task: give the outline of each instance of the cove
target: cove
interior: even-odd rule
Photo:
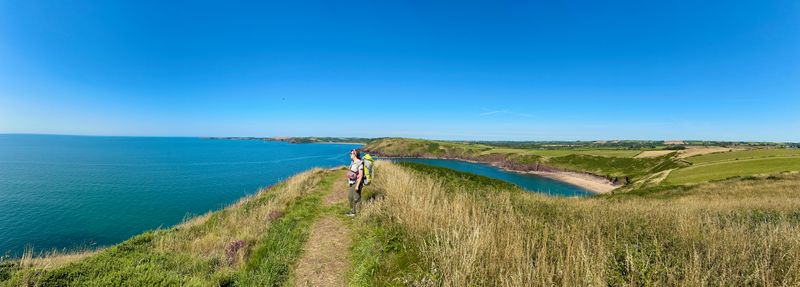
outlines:
[[[501,180],[515,184],[525,190],[531,192],[535,192],[555,196],[585,196],[592,195],[592,193],[580,187],[552,179],[534,175],[511,172],[486,164],[468,162],[456,160],[412,158],[393,158],[392,161],[401,162],[412,162],[447,168]]]

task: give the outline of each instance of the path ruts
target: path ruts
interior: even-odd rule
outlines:
[[[347,286],[347,274],[350,263],[349,251],[351,244],[351,229],[342,221],[346,219],[339,214],[347,208],[347,187],[344,180],[344,172],[335,171],[342,174],[342,179],[335,182],[324,198],[325,212],[313,225],[302,256],[299,260],[294,271],[294,283],[298,286]]]

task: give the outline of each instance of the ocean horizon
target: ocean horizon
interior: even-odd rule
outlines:
[[[0,255],[18,256],[27,248],[33,248],[34,252],[68,249],[90,249],[114,244],[147,230],[170,227],[189,217],[220,209],[262,188],[279,182],[297,173],[316,167],[328,168],[348,164],[348,150],[359,146],[351,144],[304,145],[254,140],[216,140],[192,137],[71,136],[64,135],[0,134],[0,211]]]

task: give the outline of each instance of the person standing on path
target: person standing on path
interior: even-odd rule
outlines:
[[[348,197],[351,210],[345,215],[353,217],[357,212],[357,206],[360,201],[361,193],[364,183],[363,181],[364,177],[364,164],[358,151],[353,149],[350,154],[351,163],[347,172],[347,177],[349,185],[349,192]]]

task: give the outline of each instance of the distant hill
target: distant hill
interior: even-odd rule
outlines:
[[[371,141],[361,149],[381,156],[396,157],[414,157],[455,159],[488,163],[509,170],[527,172],[547,172],[568,171],[589,174],[608,179],[614,185],[624,185],[652,174],[680,167],[688,164],[675,158],[677,151],[659,156],[642,158],[634,158],[645,149],[613,148],[601,148],[591,142],[583,142],[587,145],[570,146],[560,145],[556,148],[549,144],[550,148],[525,148],[509,147],[507,142],[495,147],[489,143],[453,142],[398,138],[385,138]]]
[[[286,142],[294,144],[325,143],[343,143],[364,144],[372,140],[368,138],[348,137],[208,137],[207,139],[236,140],[254,140],[273,141],[277,141]]]
[[[470,142],[438,141],[402,138],[383,138],[370,141],[361,149],[377,155],[392,157],[410,157],[455,159],[487,163],[514,171],[537,171],[548,172],[567,171],[585,173],[605,178],[618,185],[636,184],[626,189],[665,184],[691,184],[731,178],[785,172],[800,171],[800,149],[794,148],[794,144],[778,143],[686,141],[681,141],[686,146],[663,142],[647,141],[577,142]]]

